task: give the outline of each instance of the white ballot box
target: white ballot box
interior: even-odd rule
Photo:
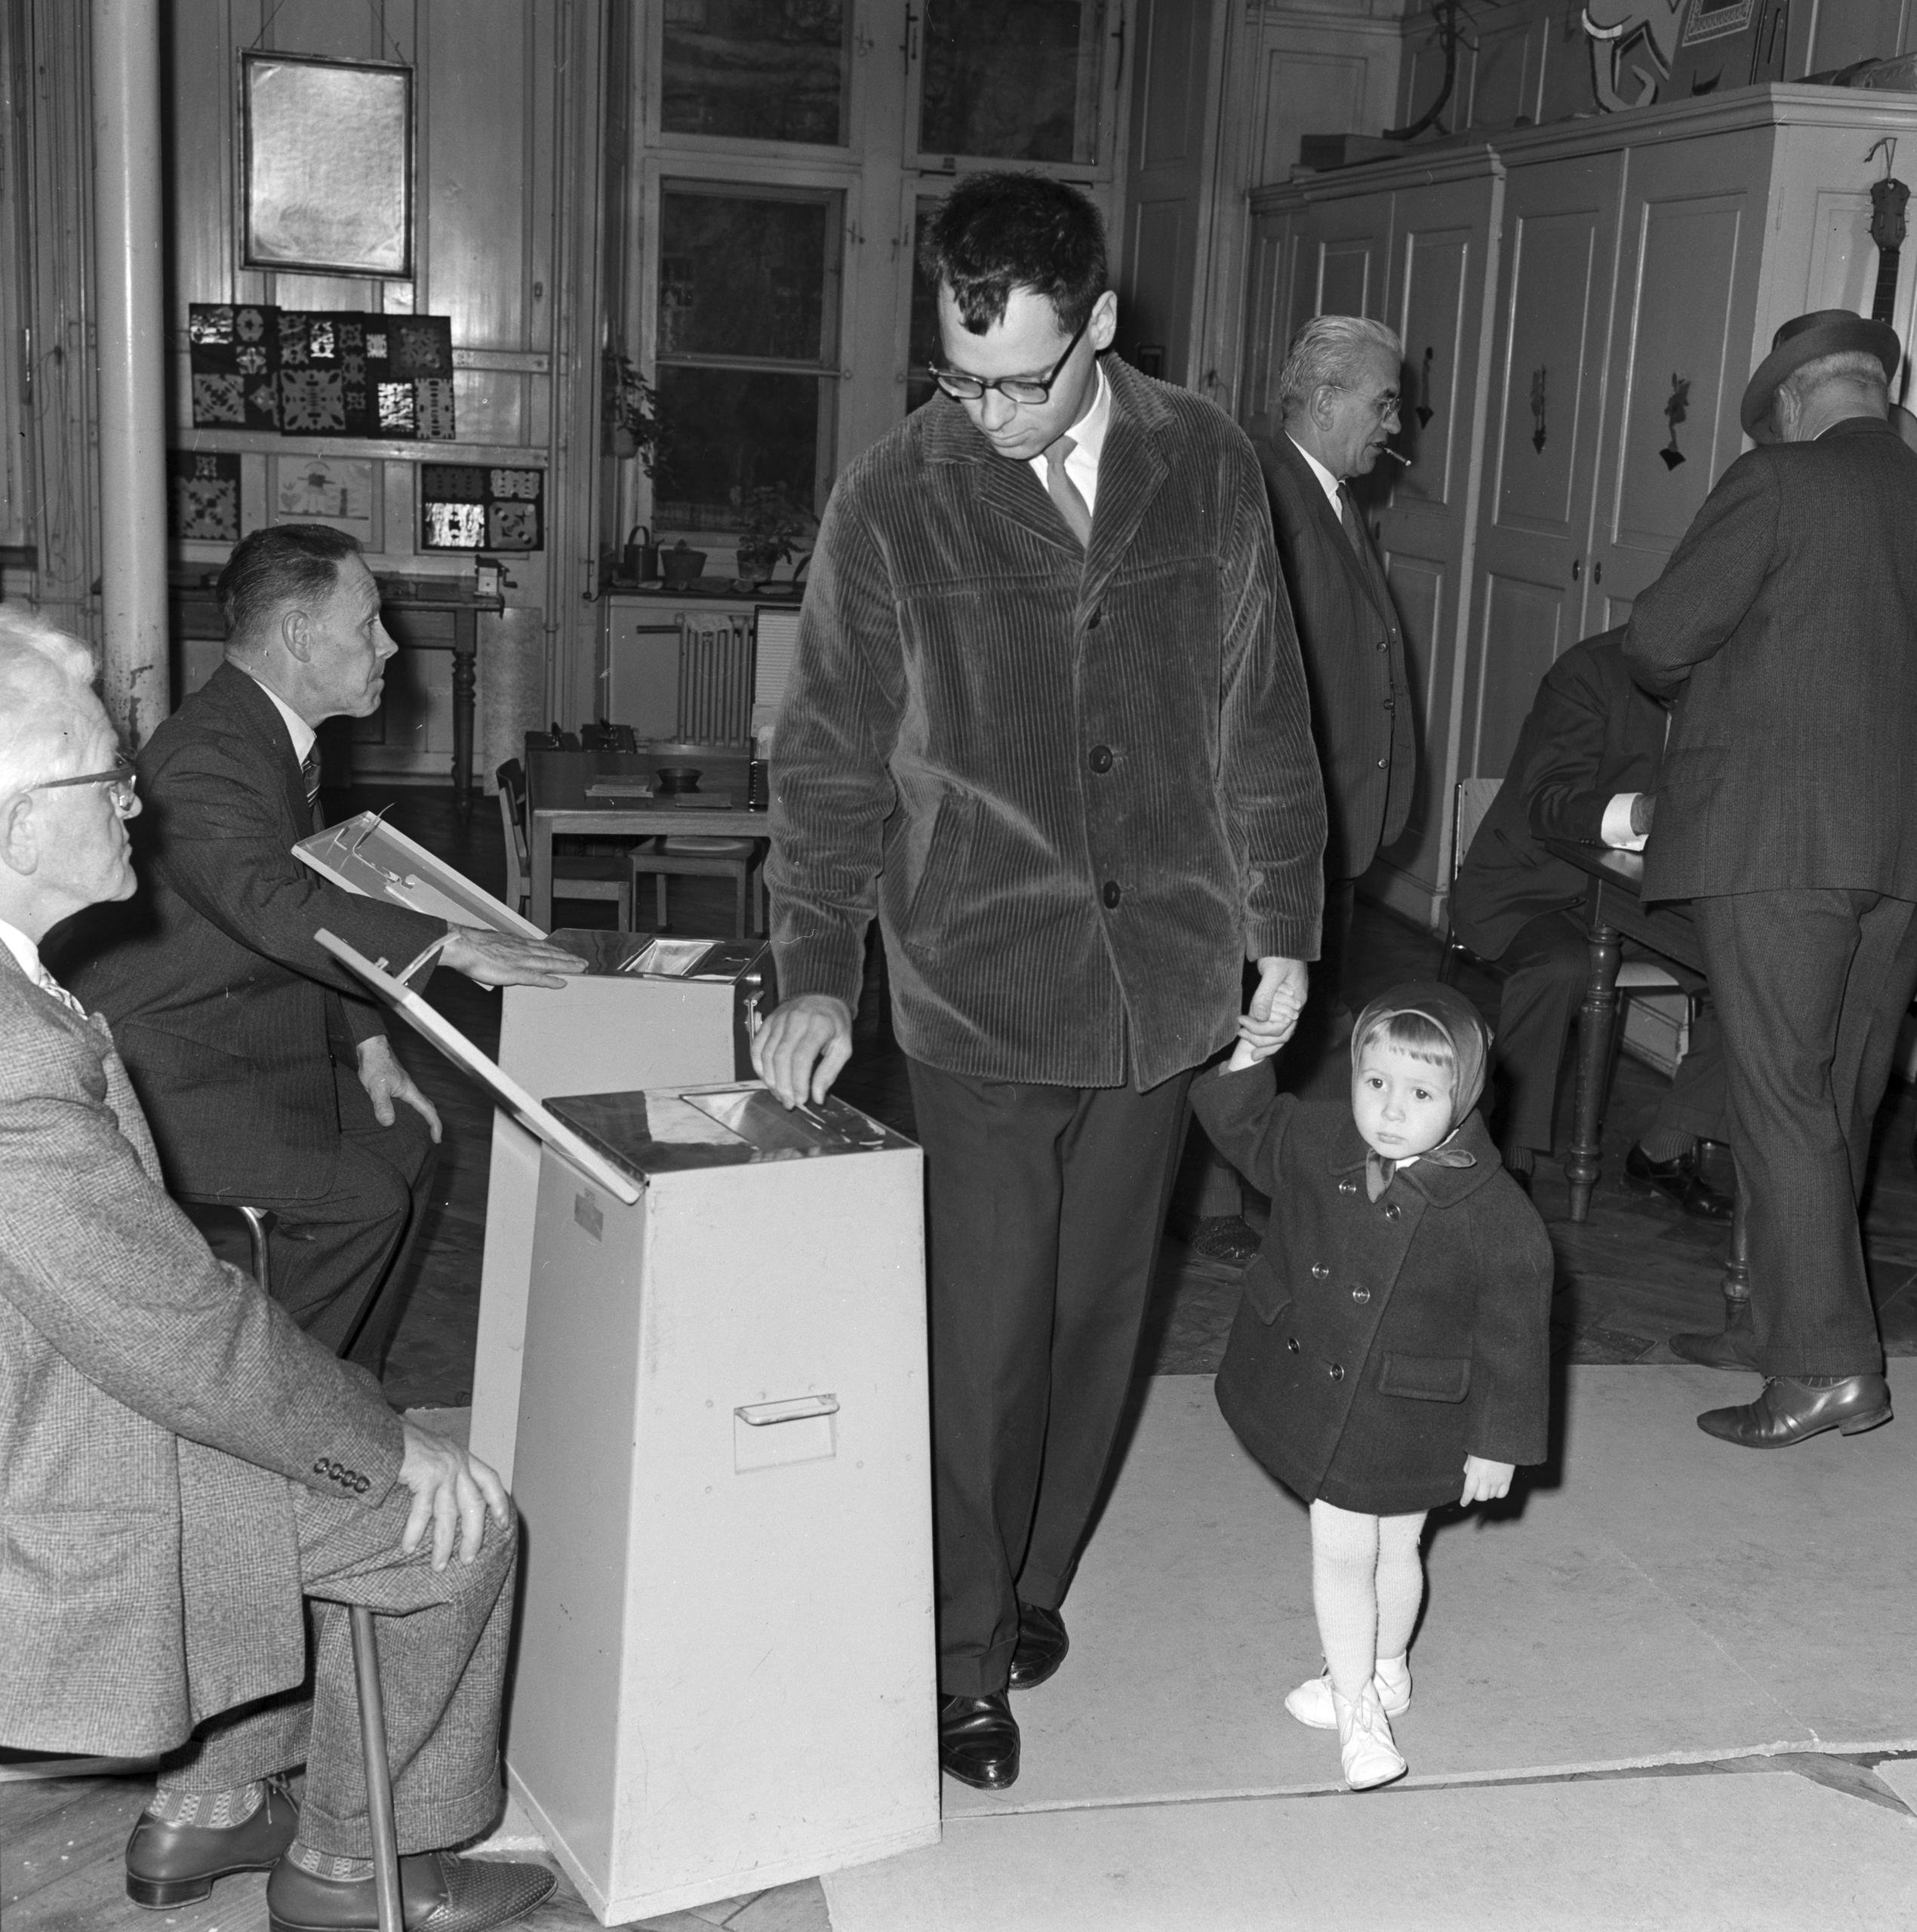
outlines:
[[[749,1043],[770,1002],[773,975],[769,946],[758,939],[706,939],[564,928],[549,935],[553,943],[587,960],[587,971],[558,989],[512,986],[503,990],[498,1063],[503,1071],[535,1097],[710,1083],[751,1077]],[[472,1404],[471,1449],[512,1484],[519,1401],[521,1355],[539,1172],[538,1140],[503,1109],[494,1115]]]
[[[789,1114],[757,1084],[551,1099],[548,1109],[642,1190],[629,1207],[549,1149],[542,1154],[514,1487],[527,1537],[515,1685],[505,1748],[511,1786],[602,1923],[647,1918],[934,1843],[940,1835],[920,1152],[836,1100]]]

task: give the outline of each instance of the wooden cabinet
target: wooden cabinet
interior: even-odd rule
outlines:
[[[1718,477],[1745,446],[1737,415],[1743,386],[1783,321],[1816,307],[1868,310],[1878,259],[1869,235],[1872,145],[1884,136],[1917,137],[1917,100],[1824,88],[1772,86],[1432,148],[1254,194],[1241,417],[1275,421],[1275,380],[1291,331],[1315,312],[1365,313],[1389,321],[1405,340],[1404,470],[1373,478],[1372,514],[1405,621],[1421,739],[1420,795],[1406,835],[1380,857],[1369,884],[1388,903],[1434,926],[1442,922],[1451,869],[1450,798],[1460,777],[1502,775],[1541,674],[1570,643],[1627,620],[1632,601],[1657,575]],[[1905,263],[1892,320],[1909,341],[1917,267]]]

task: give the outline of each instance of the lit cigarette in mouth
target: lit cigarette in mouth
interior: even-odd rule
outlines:
[[[1413,459],[1386,445],[1381,448],[1381,454],[1390,458],[1402,466],[1410,466]]]

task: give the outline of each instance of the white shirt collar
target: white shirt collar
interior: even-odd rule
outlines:
[[[1309,466],[1334,512],[1342,521],[1343,512],[1340,495],[1340,481],[1308,450],[1288,433],[1287,436]]]
[[[0,919],[0,944],[5,944],[28,977],[37,985],[42,983],[46,977],[35,943],[21,931]]]
[[[1072,438],[1074,447],[1065,462],[1066,471],[1085,501],[1088,510],[1094,512],[1100,459],[1112,414],[1111,389],[1101,361],[1094,363],[1097,380],[1097,393],[1094,402],[1084,417],[1063,433]],[[1042,487],[1047,483],[1046,458],[1043,453],[1028,460]]]
[[[291,738],[296,761],[303,763],[316,739],[316,731],[288,706],[269,685],[250,671],[245,671],[274,705],[286,724]]]

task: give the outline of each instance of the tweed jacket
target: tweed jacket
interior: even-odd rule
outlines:
[[[309,1199],[330,1186],[340,1141],[334,1057],[351,1066],[356,1043],[384,1032],[377,1008],[312,936],[325,925],[371,958],[408,961],[446,930],[444,922],[342,890],[310,869],[290,849],[312,829],[292,743],[278,709],[251,676],[226,663],[156,731],[137,759],[143,814],[131,826],[142,889],[133,900],[82,914],[49,962],[72,991],[108,1017],[152,1128],[169,1186],[186,1194]]]
[[[1458,1499],[1467,1454],[1515,1465],[1542,1462],[1546,1455],[1552,1251],[1539,1214],[1506,1174],[1477,1112],[1457,1131],[1475,1165],[1455,1169],[1420,1161],[1399,1169],[1377,1202],[1367,1198],[1365,1145],[1346,1101],[1307,1103],[1277,1094],[1268,1063],[1235,1074],[1202,1074],[1191,1088],[1193,1108],[1217,1146],[1273,1201],[1272,1218],[1260,1256],[1252,1262],[1215,1388],[1220,1410],[1257,1460],[1303,1500],[1377,1515],[1411,1513]]]
[[[1587,874],[1546,851],[1539,841],[1549,836],[1600,846],[1605,810],[1614,795],[1658,789],[1669,716],[1663,706],[1634,683],[1623,657],[1621,628],[1586,640],[1565,651],[1546,673],[1522,731],[1502,787],[1486,814],[1457,875],[1451,910],[1457,934],[1484,959],[1500,959],[1525,924],[1542,915],[1582,905],[1589,881]]]
[[[1279,560],[1299,634],[1311,701],[1314,734],[1325,777],[1329,821],[1325,872],[1333,879],[1355,878],[1366,872],[1380,846],[1390,844],[1405,830],[1416,786],[1417,750],[1402,631],[1383,565],[1368,526],[1359,518],[1364,553],[1356,551],[1302,453],[1282,428],[1272,426],[1253,439],[1269,494]]]
[[[814,553],[792,675],[778,728],[771,863],[774,946],[783,995],[829,993],[857,1006],[869,920],[882,920],[900,1043],[915,1059],[959,1075],[1079,1086],[1153,1085],[1203,1060],[1232,1033],[1245,956],[1317,956],[1324,807],[1297,643],[1275,567],[1263,485],[1243,435],[1211,405],[1107,359],[1112,401],[1088,549],[1082,549],[1028,465],[996,456],[958,404],[940,395],[852,463],[835,487]]]
[[[104,1022],[83,1019],[32,982],[0,947],[0,1745],[34,1750],[139,1755],[174,1747],[206,1715],[299,1683],[306,1668],[306,1636],[291,1484],[377,1507],[395,1481],[402,1453],[402,1427],[368,1374],[328,1355],[238,1272],[220,1264],[161,1189],[153,1145]]]
[[[1814,442],[1765,445],[1739,457],[1712,491],[1659,579],[1635,601],[1623,647],[1632,675],[1653,691],[1679,694],[1645,869],[1646,897],[1694,897],[1793,888],[1845,888],[1917,900],[1917,457],[1887,421],[1858,417],[1837,423]]]

